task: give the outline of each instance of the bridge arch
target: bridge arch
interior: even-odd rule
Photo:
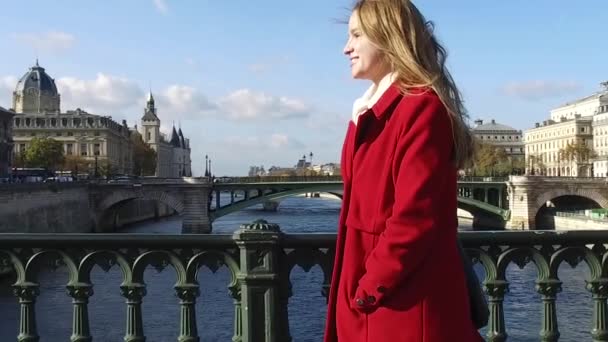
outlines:
[[[541,194],[536,201],[536,211],[540,210],[547,202],[559,197],[570,196],[576,196],[585,198],[590,199],[597,203],[603,208],[608,208],[608,199],[602,195],[598,191],[591,189],[585,189],[576,188],[572,189],[554,189]]]
[[[111,194],[104,198],[98,206],[95,215],[96,231],[106,231],[113,228],[116,211],[120,206],[128,202],[136,199],[153,200],[164,204],[176,211],[178,214],[182,214],[184,210],[184,204],[181,198],[175,196],[169,192],[161,191],[143,191],[139,192],[123,191],[114,191]]]
[[[608,200],[598,192],[592,189],[556,189],[547,192],[538,197],[536,204],[536,208],[534,212],[534,225],[536,229],[555,229],[555,215],[560,209],[574,210],[579,210],[601,208],[608,208]],[[576,205],[573,206],[573,199],[576,199]]]

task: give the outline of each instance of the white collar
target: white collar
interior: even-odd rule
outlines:
[[[375,83],[371,85],[361,97],[355,100],[353,104],[352,119],[353,123],[356,125],[360,115],[372,107],[397,78],[397,72],[391,72],[383,77],[376,87]]]

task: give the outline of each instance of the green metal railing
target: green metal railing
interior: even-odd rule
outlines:
[[[327,297],[334,252],[335,234],[282,234],[277,225],[258,221],[244,226],[232,235],[90,235],[0,234],[0,266],[11,268],[16,274],[13,290],[20,303],[20,321],[18,341],[38,341],[35,307],[39,293],[38,270],[45,265],[63,265],[68,268],[69,278],[66,288],[73,304],[73,319],[71,341],[92,341],[87,306],[94,287],[90,277],[95,264],[108,271],[114,264],[121,269],[123,278],[120,288],[127,310],[125,342],[146,341],[143,327],[142,304],[146,295],[146,284],[143,278],[144,269],[150,264],[160,270],[169,265],[175,269],[177,278],[174,288],[179,299],[180,315],[178,341],[199,341],[196,320],[195,303],[200,294],[199,285],[196,279],[199,268],[204,265],[215,268],[225,264],[232,277],[227,285],[234,300],[234,328],[233,341],[253,342],[270,341],[291,341],[287,307],[291,295],[290,272],[297,265],[308,271],[313,265],[319,265],[324,275],[320,288]],[[503,302],[510,286],[505,274],[508,264],[514,263],[521,267],[532,261],[538,270],[535,288],[542,300],[541,341],[559,341],[556,300],[562,284],[557,272],[564,260],[573,266],[584,260],[590,271],[590,278],[586,280],[586,289],[591,293],[593,310],[592,325],[589,329],[593,341],[608,341],[608,265],[608,254],[605,247],[608,242],[608,232],[598,231],[556,232],[518,231],[514,232],[462,232],[460,236],[468,256],[483,265],[486,275],[483,282],[489,301],[491,316],[486,335],[488,341],[507,341],[507,330],[505,324]]]

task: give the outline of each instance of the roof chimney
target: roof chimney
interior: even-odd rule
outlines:
[[[495,120],[493,118],[491,121],[492,124],[495,124]]]
[[[483,124],[483,120],[482,119],[478,119],[474,121],[475,125],[478,126]]]

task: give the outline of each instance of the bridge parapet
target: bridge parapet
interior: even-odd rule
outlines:
[[[512,229],[530,229],[537,226],[537,216],[542,208],[547,206],[547,203],[557,198],[565,196],[575,196],[590,199],[602,208],[608,208],[608,189],[606,178],[578,177],[558,177],[536,176],[510,176],[507,182],[507,189],[509,196],[509,205],[511,212],[511,220],[508,226]]]
[[[276,225],[260,221],[244,226],[233,235],[158,235],[114,234],[86,235],[0,234],[0,264],[12,270],[15,281],[12,286],[20,304],[19,341],[38,341],[37,322],[45,316],[34,314],[40,287],[37,276],[44,268],[39,266],[65,265],[70,276],[66,286],[74,308],[72,338],[79,341],[90,341],[94,334],[89,324],[88,301],[94,294],[91,273],[96,264],[106,271],[115,266],[123,270],[120,292],[127,300],[126,332],[125,341],[141,341],[145,339],[143,302],[146,298],[147,285],[142,272],[149,264],[161,271],[171,264],[176,274],[175,288],[181,313],[180,321],[175,323],[179,330],[178,341],[195,341],[199,339],[196,319],[195,304],[200,295],[200,287],[196,277],[199,267],[206,266],[215,272],[222,265],[228,268],[232,278],[227,286],[234,301],[234,341],[252,342],[271,341],[290,341],[288,306],[292,290],[290,274],[297,265],[308,271],[317,264],[323,272],[323,281],[316,285],[327,297],[334,256],[335,234],[283,234]],[[592,322],[588,329],[592,341],[608,341],[607,291],[608,287],[607,260],[608,231],[578,231],[569,233],[543,232],[460,232],[460,238],[471,261],[482,265],[485,271],[483,286],[487,294],[491,314],[486,336],[488,341],[506,341],[508,332],[505,319],[504,301],[509,291],[508,266],[512,263],[522,268],[531,261],[537,270],[536,284],[529,284],[542,297],[540,334],[543,341],[557,341],[560,335],[557,318],[557,294],[561,291],[562,281],[558,275],[559,266],[566,261],[573,266],[585,261],[590,271],[584,288],[591,293]],[[510,277],[519,277],[517,273],[510,272]]]

